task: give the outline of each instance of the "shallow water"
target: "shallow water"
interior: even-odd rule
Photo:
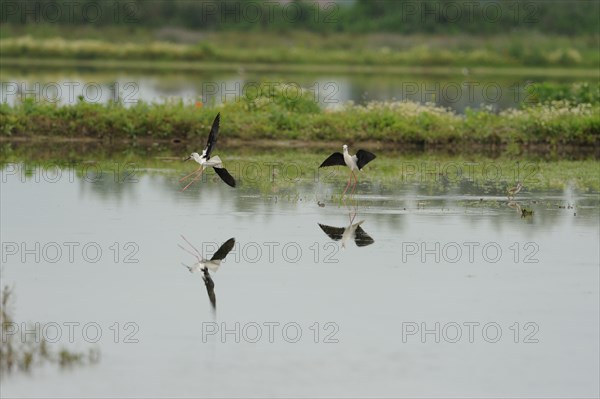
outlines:
[[[329,182],[299,181],[296,194],[245,185],[233,190],[210,176],[181,194],[183,167],[147,169],[130,181],[115,180],[108,172],[102,179],[87,180],[78,175],[21,179],[7,164],[2,171],[1,202],[3,256],[2,284],[14,285],[15,294],[15,320],[57,324],[61,335],[52,347],[99,348],[99,363],[65,370],[51,364],[33,369],[32,373],[2,376],[2,396],[375,396],[565,396],[592,397],[598,395],[599,277],[600,200],[597,192],[523,190],[509,207],[505,196],[457,187],[441,192],[410,183],[391,186],[369,182],[358,185],[355,196],[344,203],[336,200],[345,183],[342,179]],[[217,310],[212,311],[200,274],[190,274],[180,263],[193,264],[193,257],[179,248],[182,233],[207,257],[232,236],[237,245],[214,275]],[[375,242],[359,248],[351,239],[343,247],[324,233],[319,224],[343,228],[364,219],[362,228]],[[72,344],[69,339],[69,322],[75,323]],[[522,218],[519,207],[535,212]]]

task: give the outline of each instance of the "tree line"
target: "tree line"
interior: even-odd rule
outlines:
[[[599,33],[600,0],[594,0],[287,0],[119,0],[0,0],[0,22],[21,25],[50,23],[64,25],[94,25],[99,27],[125,25],[153,28],[174,27],[197,30],[242,30],[274,31],[305,30],[319,32],[353,32],[357,33],[380,32],[411,34],[417,33],[428,34],[494,34],[517,30],[534,31],[552,34],[570,35]]]

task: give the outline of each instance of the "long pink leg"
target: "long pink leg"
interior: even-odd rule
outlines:
[[[198,172],[202,169],[202,166],[199,167],[201,168],[199,168],[186,176],[185,176],[179,180],[180,182],[186,179],[194,174]]]
[[[185,241],[196,253],[196,254],[193,253],[187,249],[180,245],[179,246],[186,251],[196,257],[199,262],[200,260],[201,262],[202,258],[200,251],[189,241],[182,235],[180,235]]]
[[[352,210],[349,214],[350,224],[352,224],[356,216],[356,212],[353,213]]]
[[[354,176],[355,182],[352,189],[351,194],[352,196],[354,193],[356,188],[357,182],[357,178],[353,171],[352,172],[352,176]]]
[[[186,190],[191,184],[199,179],[202,174],[203,170],[202,168],[200,171],[200,172],[197,177],[191,180],[181,191],[182,192]]]
[[[350,174],[347,185],[342,195],[342,199],[343,198],[348,189],[350,185],[351,180],[351,176]],[[351,173],[352,175],[352,170]]]

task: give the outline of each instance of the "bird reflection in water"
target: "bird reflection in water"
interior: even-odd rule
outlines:
[[[328,237],[335,241],[341,241],[342,248],[345,248],[349,240],[353,240],[358,247],[362,247],[370,245],[374,243],[374,240],[363,230],[361,226],[364,222],[364,219],[354,223],[354,220],[356,216],[356,212],[350,212],[349,215],[350,222],[348,226],[344,227],[334,227],[318,223],[319,227],[323,230]]]
[[[200,272],[202,273],[202,277],[206,287],[210,302],[214,310],[216,310],[216,298],[214,290],[215,285],[209,271],[216,272],[220,266],[221,262],[233,248],[235,244],[235,239],[231,238],[221,245],[215,254],[209,259],[204,259],[199,251],[182,235],[183,240],[191,247],[191,250],[179,244],[179,247],[196,258],[196,262],[191,266],[182,263],[191,273]]]
[[[509,201],[507,204],[508,207],[515,210],[518,214],[521,214],[522,210],[520,204],[514,201]]]

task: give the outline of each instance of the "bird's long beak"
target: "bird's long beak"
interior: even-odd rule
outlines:
[[[186,158],[182,160],[185,161],[192,159],[191,158],[193,157],[189,156]]]

